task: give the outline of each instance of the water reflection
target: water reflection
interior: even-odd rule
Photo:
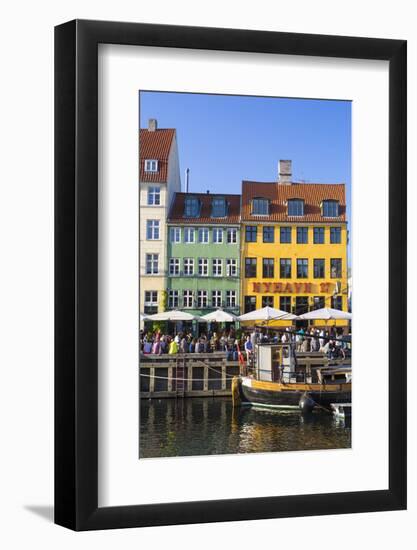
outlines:
[[[304,416],[297,411],[279,411],[259,410],[252,408],[240,408],[233,410],[231,398],[197,398],[181,399],[141,400],[140,413],[140,458],[262,452],[346,448],[351,447],[351,434],[350,423],[323,413],[316,413]]]

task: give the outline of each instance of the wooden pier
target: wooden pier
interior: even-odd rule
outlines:
[[[227,360],[227,353],[220,352],[216,353],[199,353],[168,355],[140,355],[140,396],[144,398],[171,398],[194,397],[231,396],[231,381],[233,377],[238,375],[240,371],[239,362]],[[311,368],[328,365],[329,361],[322,353],[297,353],[298,363]]]

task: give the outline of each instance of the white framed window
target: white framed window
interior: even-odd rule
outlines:
[[[183,307],[186,308],[192,308],[193,306],[193,294],[192,290],[184,290],[183,293]]]
[[[223,243],[223,229],[221,228],[214,228],[213,231],[213,243],[217,243],[219,244]]]
[[[227,243],[229,244],[233,244],[237,243],[237,229],[235,228],[228,228],[227,231]]]
[[[154,159],[145,159],[145,172],[149,172],[153,173],[158,172],[158,160]]]
[[[198,290],[197,295],[197,304],[198,308],[207,308],[208,306],[208,294],[207,290]]]
[[[169,275],[172,276],[178,276],[180,273],[180,259],[178,258],[170,258],[169,261]]]
[[[177,290],[169,290],[168,293],[168,307],[171,308],[178,308],[179,306],[179,291]]]
[[[189,276],[194,275],[194,258],[184,258],[183,264],[184,266],[184,275]]]
[[[222,276],[222,259],[221,259],[216,258],[212,259],[212,272],[213,276]]]
[[[235,290],[227,290],[226,293],[226,307],[231,308],[237,307],[237,294]]]
[[[169,236],[171,244],[172,243],[180,243],[181,241],[181,228],[179,227],[170,227]]]
[[[146,230],[147,240],[159,240],[160,236],[160,221],[158,220],[147,220],[147,228]]]
[[[209,229],[207,228],[199,228],[198,231],[198,242],[200,243],[207,244],[209,241]]]
[[[226,276],[231,277],[236,277],[237,275],[237,259],[231,258],[233,259],[227,259],[226,262]]]
[[[158,186],[150,186],[149,188],[148,186],[147,204],[150,205],[160,205],[160,187]]]
[[[198,275],[201,276],[208,276],[208,259],[206,258],[199,258],[198,263]]]
[[[146,262],[145,260],[146,267],[145,265],[146,274],[158,274],[159,270],[158,266],[159,262],[159,256],[160,255],[151,253],[152,254],[146,254]]]
[[[187,243],[194,243],[195,241],[195,232],[194,228],[186,227],[184,230],[184,242]]]
[[[221,307],[222,305],[222,292],[218,290],[214,290],[213,292],[212,290],[212,307]]]
[[[152,314],[157,313],[158,307],[158,292],[156,291],[145,291],[144,296],[144,313],[147,314]]]

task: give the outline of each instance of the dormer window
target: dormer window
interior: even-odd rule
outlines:
[[[254,198],[252,201],[252,215],[269,215],[269,200],[264,198]]]
[[[225,217],[226,215],[226,202],[224,197],[215,197],[212,199],[211,206],[211,217],[216,218],[221,217]]]
[[[200,204],[199,200],[195,197],[186,197],[184,207],[184,217],[199,217],[200,208]]]
[[[154,159],[146,159],[145,162],[145,172],[149,172],[153,173],[158,172],[158,160]]]
[[[304,216],[304,201],[301,199],[290,199],[287,204],[288,214],[288,216]]]
[[[335,200],[324,200],[322,204],[322,215],[323,217],[327,217],[334,218],[339,216],[339,202]]]

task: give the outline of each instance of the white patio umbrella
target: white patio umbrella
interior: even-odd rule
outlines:
[[[341,310],[329,308],[322,308],[320,309],[314,310],[299,316],[298,319],[303,320],[352,320],[352,314]]]
[[[231,313],[229,313],[221,309],[218,309],[214,311],[202,316],[200,320],[204,320],[208,322],[233,322],[238,320],[237,316]]]
[[[145,314],[140,313],[140,321],[144,321],[148,319],[148,316],[144,315]]]
[[[249,312],[238,317],[239,321],[258,321],[281,320],[292,320],[298,318],[294,315],[285,311],[266,306],[266,307],[256,310]]]
[[[170,310],[168,311],[162,312],[147,316],[147,320],[156,321],[188,321],[199,320],[202,319],[198,316],[193,315],[187,312],[180,311],[176,310]]]

